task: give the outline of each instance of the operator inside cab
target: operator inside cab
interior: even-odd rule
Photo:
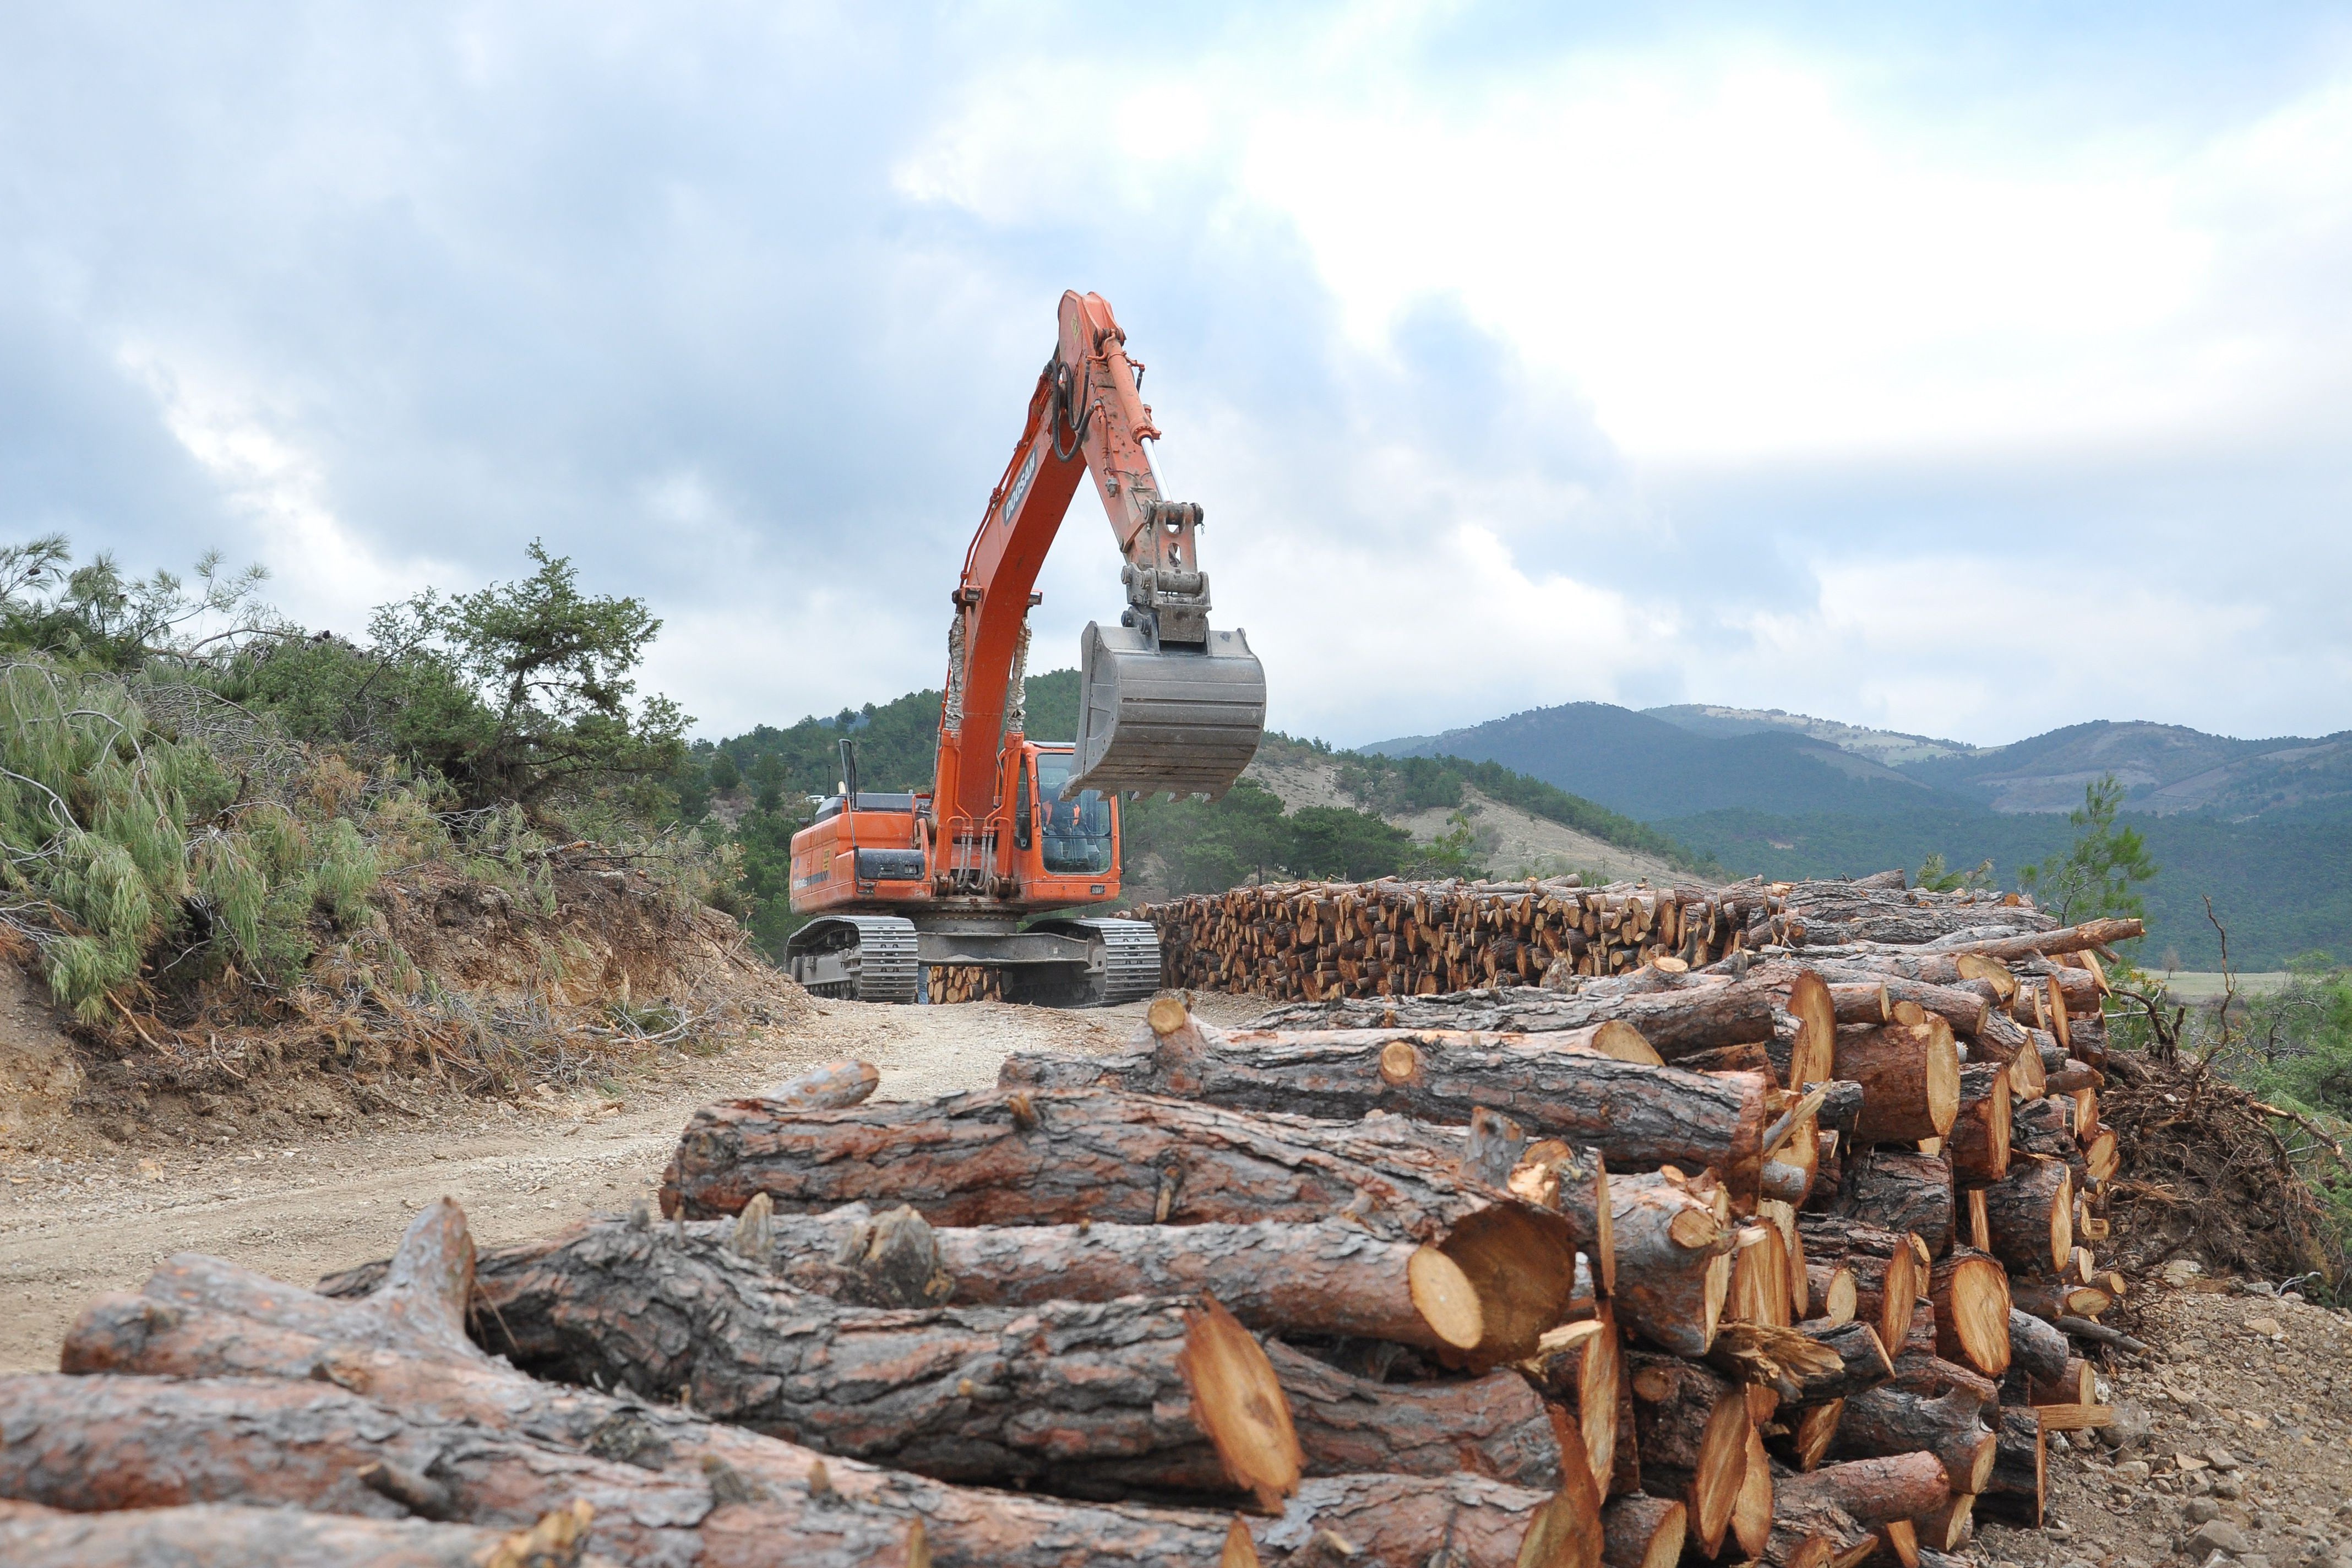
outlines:
[[[1037,763],[1037,781],[1043,838],[1041,847],[1044,867],[1048,873],[1091,876],[1107,874],[1113,869],[1111,805],[1099,790],[1085,789],[1067,800],[1059,798],[1071,773],[1073,752],[1041,752]]]

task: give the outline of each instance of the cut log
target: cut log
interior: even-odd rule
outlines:
[[[1843,1458],[1884,1458],[1920,1451],[1933,1453],[1944,1466],[1951,1487],[1955,1491],[1981,1492],[1994,1463],[1994,1436],[1980,1421],[1981,1404],[1968,1393],[1956,1389],[1938,1398],[1927,1398],[1889,1386],[1875,1389],[1845,1399],[1832,1457]]]
[[[2000,1412],[1996,1458],[1979,1498],[1977,1510],[1981,1516],[2024,1528],[2040,1530],[2043,1522],[2047,1488],[2046,1440],[2041,1409],[2006,1405]]]
[[[1751,1559],[1762,1555],[1768,1548],[1775,1521],[1775,1485],[1769,1457],[1759,1430],[1752,1418],[1748,1427],[1740,1491],[1735,1502],[1729,1536],[1740,1552]]]
[[[1839,1076],[1835,1070],[1835,1047],[1838,1018],[1838,1005],[1829,986],[1813,972],[1802,969],[1790,978],[1786,1009],[1798,1022],[1798,1031],[1793,1043],[1788,1082],[1800,1090]]]
[[[381,1490],[411,1511],[455,1523],[521,1530],[580,1500],[592,1509],[588,1549],[621,1561],[748,1565],[773,1562],[779,1542],[789,1542],[793,1562],[824,1565],[917,1564],[926,1561],[925,1524],[897,1511],[810,1489],[764,1496],[564,1449],[515,1432],[457,1428],[320,1382],[18,1373],[0,1380],[0,1415],[12,1437],[0,1450],[0,1497],[85,1511],[165,1508],[203,1500],[358,1512]]]
[[[1846,1168],[1843,1188],[1828,1207],[1831,1213],[1849,1215],[1884,1228],[1919,1236],[1931,1256],[1942,1256],[1956,1239],[1955,1196],[1949,1163],[1941,1156],[1882,1149],[1857,1152]]]
[[[1682,1500],[1689,1510],[1690,1540],[1708,1557],[1720,1552],[1745,1477],[1747,1445],[1752,1426],[1741,1388],[1692,1362],[1637,1352],[1628,1363],[1643,1489],[1652,1495]]]
[[[2006,1272],[1994,1258],[1968,1248],[1958,1247],[1936,1263],[1930,1274],[1929,1297],[1933,1305],[1937,1354],[1969,1364],[1996,1381],[2006,1372],[2012,1354],[2009,1324],[2011,1304]]]
[[[440,1422],[466,1422],[660,1474],[708,1498],[713,1486],[787,1502],[814,1493],[841,1497],[929,1529],[932,1560],[945,1568],[1076,1568],[1100,1563],[1154,1568],[1238,1563],[1224,1517],[1129,1503],[1084,1503],[961,1488],[814,1451],[706,1417],[683,1405],[539,1382],[486,1356],[466,1340],[462,1307],[470,1289],[472,1252],[461,1213],[446,1200],[428,1206],[413,1224],[382,1289],[362,1301],[332,1300],[200,1255],[175,1257],[148,1282],[145,1295],[100,1298],[68,1336],[63,1363],[68,1372],[138,1371],[181,1378],[230,1374],[305,1380],[324,1376],[391,1406]],[[1325,1521],[1353,1531],[1368,1498],[1393,1507],[1392,1527],[1372,1536],[1366,1561],[1384,1568],[1419,1568],[1449,1542],[1495,1568],[1515,1563],[1519,1544],[1549,1495],[1457,1475],[1450,1478],[1307,1479],[1277,1520],[1256,1528],[1298,1545]],[[704,1562],[771,1563],[788,1524],[745,1514],[756,1542],[744,1558],[706,1555]],[[1458,1512],[1465,1523],[1458,1536],[1448,1521]]]
[[[781,1211],[820,1209],[852,1201],[910,1204],[934,1226],[1312,1222],[1351,1215],[1373,1236],[1433,1245],[1461,1267],[1486,1310],[1480,1359],[1498,1362],[1529,1354],[1540,1331],[1567,1317],[1577,1238],[1568,1215],[1519,1201],[1463,1173],[1461,1136],[1385,1116],[1348,1126],[1108,1092],[1011,1093],[965,1095],[925,1105],[870,1104],[842,1112],[778,1113],[759,1101],[729,1101],[697,1110],[670,1167],[663,1208],[691,1218],[735,1213],[757,1190],[769,1192]]]
[[[1612,1299],[1621,1325],[1677,1355],[1704,1354],[1720,1321],[1729,1284],[1731,1235],[1723,1223],[1719,1192],[1703,1178],[1686,1182],[1664,1172],[1617,1178],[1611,1186],[1617,1289]]]
[[[1807,1267],[1809,1298],[1814,1318],[1832,1324],[1853,1321],[1857,1311],[1857,1290],[1853,1268],[1842,1263],[1808,1260]]]
[[[1916,1452],[1824,1465],[1808,1474],[1782,1479],[1780,1494],[1784,1505],[1819,1499],[1837,1504],[1866,1529],[1920,1519],[1942,1510],[1951,1496],[1948,1475],[1942,1462],[1930,1453]]]
[[[615,1568],[611,1559],[581,1554],[588,1524],[576,1510],[551,1513],[526,1531],[512,1531],[409,1519],[359,1518],[216,1503],[80,1514],[26,1503],[0,1501],[0,1559],[15,1568]]]
[[[1963,1547],[1973,1536],[1975,1493],[1955,1493],[1946,1506],[1916,1522],[1922,1551],[1923,1568],[1958,1568],[1969,1560],[1944,1556]]]
[[[1601,1303],[1594,1319],[1549,1331],[1529,1369],[1539,1388],[1559,1405],[1578,1439],[1598,1492],[1607,1495],[1615,1473],[1619,1442],[1632,1443],[1631,1431],[1620,1431],[1626,1396],[1623,1342],[1609,1304]]]
[[[1559,1140],[1546,1139],[1528,1144],[1503,1184],[1507,1190],[1532,1205],[1567,1215],[1580,1251],[1588,1258],[1599,1260],[1601,1292],[1614,1293],[1616,1259],[1608,1173],[1602,1155],[1596,1149],[1578,1148]]]
[[[1349,1121],[1385,1110],[1429,1122],[1466,1124],[1475,1107],[1503,1111],[1535,1135],[1597,1147],[1613,1171],[1712,1167],[1736,1184],[1756,1182],[1769,1084],[1758,1075],[1702,1075],[1557,1047],[1549,1038],[1381,1029],[1300,1034],[1261,1031],[1225,1033],[1197,1022],[1140,1052],[1102,1057],[1015,1054],[1000,1069],[1000,1089],[1038,1091],[1117,1089],[1225,1107]]]
[[[2072,1221],[2073,1194],[2071,1176],[2064,1163],[2042,1156],[2020,1156],[2003,1181],[1984,1189],[1987,1224],[1991,1254],[2012,1270],[2054,1273],[2063,1270],[2073,1247]]]
[[[1555,1034],[1587,1029],[1612,1020],[1631,1025],[1669,1064],[1688,1052],[1773,1038],[1775,1015],[1786,1005],[1785,983],[1730,982],[1717,974],[1675,976],[1658,974],[1653,989],[1607,994],[1597,988],[1570,996],[1530,986],[1464,992],[1432,996],[1367,999],[1275,1008],[1253,1022],[1259,1028],[1458,1030],[1496,1033]]]
[[[1300,1337],[1355,1337],[1442,1350],[1469,1350],[1484,1336],[1484,1306],[1476,1287],[1444,1254],[1414,1243],[1382,1240],[1352,1221],[1169,1226],[1116,1225],[1011,1227],[932,1227],[908,1206],[880,1214],[859,1203],[815,1215],[775,1215],[769,1223],[765,1251],[751,1256],[789,1284],[856,1305],[874,1307],[1024,1306],[1056,1300],[1107,1301],[1128,1296],[1212,1296],[1253,1331]],[[378,1263],[320,1282],[322,1294],[359,1294],[373,1288],[384,1266]],[[691,1234],[727,1224],[721,1221],[689,1224]]]
[[[1860,1321],[1831,1324],[1827,1320],[1811,1320],[1797,1326],[1798,1330],[1837,1356],[1837,1368],[1820,1370],[1791,1380],[1790,1386],[1780,1389],[1782,1399],[1790,1404],[1814,1405],[1837,1400],[1884,1384],[1893,1376],[1893,1363],[1875,1329]]]
[[[1863,1085],[1865,1104],[1856,1135],[1861,1142],[1911,1142],[1945,1134],[1951,1127],[1959,1101],[1958,1058],[1950,1026],[1937,1017],[1917,1025],[1895,1024],[1840,1029],[1836,1038],[1835,1078]]]
[[[2072,1345],[2063,1331],[2042,1319],[2012,1308],[2010,1317],[2012,1367],[2044,1384],[2054,1384],[2063,1378],[2074,1358]]]
[[[1530,1140],[1524,1127],[1508,1117],[1483,1106],[1474,1108],[1467,1127],[1463,1162],[1465,1172],[1491,1186],[1504,1188]]]
[[[1960,1073],[1960,1106],[1946,1144],[1956,1179],[1964,1185],[1985,1185],[2004,1179],[2010,1164],[2012,1099],[2009,1068],[2000,1063],[1967,1065]]]
[[[1276,1341],[1263,1347],[1285,1394],[1309,1473],[1325,1476],[1371,1473],[1440,1477],[1463,1469],[1521,1486],[1552,1489],[1562,1482],[1562,1449],[1542,1400],[1517,1372],[1497,1371],[1475,1379],[1404,1384],[1379,1384],[1340,1371]]]
[[[1841,1399],[1801,1409],[1790,1429],[1791,1462],[1801,1473],[1816,1469],[1833,1447],[1836,1434],[1842,1420],[1844,1402]]]
[[[1602,1560],[1607,1568],[1675,1568],[1680,1559],[1686,1532],[1687,1510],[1680,1500],[1633,1494],[1612,1499],[1603,1511],[1604,1542]]]
[[[2095,1320],[2113,1308],[2116,1299],[2104,1288],[2072,1283],[2050,1277],[2016,1274],[2010,1279],[2013,1306],[2046,1321],[2066,1327],[2066,1320]]]
[[[1855,1318],[1872,1325],[1890,1352],[1902,1344],[1927,1282],[1908,1236],[1862,1220],[1810,1214],[1800,1216],[1800,1228],[1810,1257],[1833,1262],[1850,1271],[1855,1286]]]

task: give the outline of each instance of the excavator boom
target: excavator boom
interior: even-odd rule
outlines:
[[[940,799],[975,821],[992,806],[993,763],[1008,677],[1013,671],[1034,581],[1080,479],[1091,476],[1122,554],[1126,605],[1118,626],[1089,626],[1081,641],[1082,699],[1076,768],[1066,789],[1223,795],[1253,757],[1264,725],[1265,677],[1241,630],[1212,630],[1210,584],[1196,551],[1202,507],[1164,500],[1143,442],[1160,435],[1139,394],[1140,367],[1130,359],[1108,300],[1070,291],[1059,302],[1057,344],[1033,393],[1024,428],[972,542],[956,594],[965,668],[950,671],[950,702],[940,741]]]
[[[844,747],[843,787],[793,839],[792,909],[811,918],[786,943],[790,973],[820,993],[877,1001],[913,1001],[936,976],[984,972],[1008,1000],[1116,1003],[1150,994],[1160,977],[1157,935],[1146,921],[1053,914],[1119,898],[1119,792],[1223,795],[1252,759],[1264,727],[1264,675],[1241,630],[1211,627],[1209,582],[1196,554],[1202,508],[1164,499],[1143,442],[1158,435],[1108,303],[1071,291],[1060,300],[1057,342],[1031,396],[1023,433],[971,543],[957,586],[932,793],[865,793],[856,786],[854,748]],[[1087,625],[1081,642],[1082,705],[1075,746],[1028,738],[1020,701],[1038,571],[1082,479],[1092,477],[1123,557],[1124,607],[1115,626]]]

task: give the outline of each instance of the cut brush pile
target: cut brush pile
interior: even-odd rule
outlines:
[[[2128,926],[2060,928],[2023,905],[1919,901],[1897,887],[1731,889],[1677,951],[1538,986],[1296,1005],[1223,1032],[1162,995],[1129,1055],[1013,1057],[994,1090],[915,1104],[869,1101],[875,1074],[846,1063],[770,1097],[707,1106],[685,1128],[655,1216],[642,1210],[474,1257],[454,1207],[427,1210],[395,1258],[300,1291],[201,1258],[173,1259],[140,1295],[100,1299],[70,1334],[60,1374],[0,1384],[10,1432],[0,1495],[46,1506],[150,1510],[155,1531],[217,1529],[179,1502],[277,1505],[482,1531],[572,1531],[562,1551],[672,1563],[1291,1563],[1666,1568],[1684,1558],[1799,1567],[1937,1563],[1986,1518],[2040,1522],[2045,1435],[2108,1420],[2083,1353],[2125,1283],[2094,1257],[2116,1151],[2096,1111],[2105,1053],[2095,948]],[[59,1456],[105,1452],[101,1489]],[[1329,896],[1394,911],[1383,884]]]

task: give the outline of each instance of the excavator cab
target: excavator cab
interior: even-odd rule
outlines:
[[[1266,693],[1263,668],[1241,630],[1209,631],[1201,644],[1158,643],[1141,628],[1088,624],[1081,646],[1081,703],[1075,770],[1066,788],[1223,796],[1254,757],[1264,728]]]

